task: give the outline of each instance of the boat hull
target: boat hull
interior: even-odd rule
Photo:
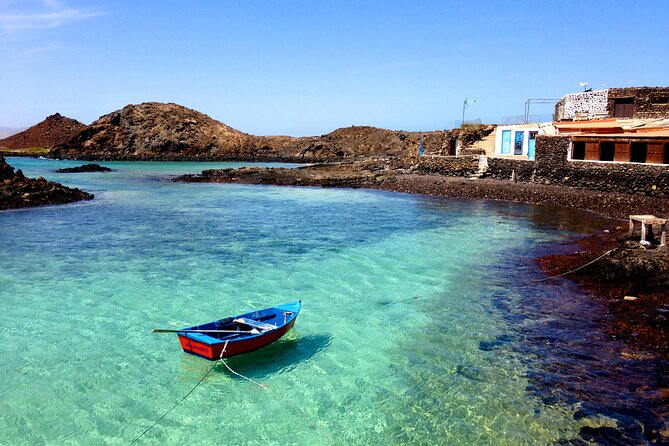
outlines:
[[[294,326],[295,318],[291,323],[279,329],[273,331],[263,336],[239,342],[228,342],[226,347],[226,342],[215,344],[208,344],[192,339],[178,333],[178,337],[184,352],[192,354],[210,360],[217,360],[222,358],[226,358],[253,351],[259,349],[276,341],[285,335]]]
[[[275,328],[253,334],[248,327],[238,335],[226,333],[218,334],[188,332],[188,330],[215,330],[223,328],[231,328],[231,324],[235,324],[236,329],[239,329],[240,319],[228,318],[223,320],[189,328],[177,333],[179,341],[184,352],[210,360],[216,360],[246,353],[262,348],[276,341],[282,337],[294,326],[298,314],[301,308],[301,301],[237,316],[236,318],[246,318],[247,323],[257,321],[274,322]],[[242,320],[241,325],[245,325]]]

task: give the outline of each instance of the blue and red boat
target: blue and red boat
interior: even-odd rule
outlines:
[[[181,345],[185,352],[211,360],[217,360],[253,351],[268,345],[279,339],[292,328],[301,309],[301,301],[297,301],[218,320],[208,323],[178,330],[166,329],[154,329],[155,333],[176,332]]]

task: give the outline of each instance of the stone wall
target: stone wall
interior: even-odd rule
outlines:
[[[588,119],[595,119],[598,113],[606,113],[609,95],[609,90],[603,90],[591,91],[569,94],[563,97],[555,106],[555,120],[558,121],[575,119],[576,115],[586,114]]]
[[[669,197],[669,166],[663,165],[577,161],[568,161],[569,137],[553,137],[539,136],[536,143],[536,160],[537,168],[535,180],[543,182],[610,192],[616,192],[665,197]]]
[[[424,153],[432,155],[448,155],[452,139],[457,137],[457,131],[453,130],[449,131],[436,131],[421,133],[423,140]]]
[[[536,176],[536,162],[527,160],[503,158],[488,158],[488,164],[489,166],[488,175],[500,179],[512,179],[516,181],[534,181]]]
[[[563,165],[567,163],[570,146],[570,138],[566,136],[549,136],[539,135],[536,140],[535,153],[535,162],[540,165],[549,167]]]
[[[573,120],[579,115],[587,115],[587,119],[594,119],[604,117],[613,117],[615,109],[615,100],[623,98],[634,98],[634,118],[643,119],[648,119],[669,117],[669,87],[633,87],[629,88],[613,88],[606,90],[591,91],[569,94],[565,96],[555,105],[555,121]]]
[[[560,184],[571,187],[577,187],[608,192],[617,192],[669,198],[669,166],[663,165],[577,161],[567,160],[570,147],[570,138],[563,136],[540,136],[536,140],[535,161],[488,157],[488,175],[494,178],[548,184]],[[426,173],[438,173],[451,176],[469,176],[478,170],[478,157],[462,157],[428,158],[422,157],[418,163],[419,170]]]
[[[428,173],[437,173],[452,176],[468,176],[474,173],[478,170],[479,156],[452,156],[436,157],[424,156],[419,159],[418,163],[418,167],[421,172]]]
[[[636,87],[632,88],[613,88],[609,90],[608,103],[607,109],[609,116],[614,116],[615,99],[620,98],[634,98],[634,118],[645,119],[660,118],[669,117],[669,88],[665,87]]]

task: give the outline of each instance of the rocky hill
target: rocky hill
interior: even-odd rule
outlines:
[[[86,128],[86,125],[74,119],[68,118],[57,113],[48,117],[43,121],[21,132],[0,140],[0,148],[8,149],[19,153],[30,149],[41,148],[47,151],[70,140],[74,136]]]
[[[310,137],[268,136],[253,136],[234,129],[204,114],[176,104],[143,103],[138,105],[128,105],[122,109],[101,117],[68,141],[51,151],[50,156],[58,158],[148,160],[256,160],[310,162],[376,157],[401,156],[418,153],[420,133],[356,126],[338,129],[326,135]],[[447,148],[453,133],[441,131],[423,133],[426,153],[442,153]]]
[[[60,158],[99,159],[122,159],[133,160],[154,159],[171,160],[241,158],[252,156],[254,147],[253,138],[249,135],[234,129],[199,112],[176,104],[151,103],[128,106],[101,117],[66,143],[61,145],[52,151],[50,156]]]
[[[254,137],[257,155],[265,154],[286,159],[317,161],[325,161],[374,157],[403,156],[419,147],[419,133],[389,130],[363,126],[344,127],[322,136],[296,138],[283,136]]]
[[[313,156],[319,158],[347,158],[370,157],[404,156],[413,150],[417,150],[419,145],[419,134],[415,133],[382,129],[366,126],[354,126],[339,129],[317,138],[309,144],[302,147],[299,153],[300,156]]]

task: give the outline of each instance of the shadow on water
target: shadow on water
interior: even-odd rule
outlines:
[[[310,360],[320,352],[329,347],[332,341],[332,335],[319,335],[301,336],[293,334],[293,338],[280,340],[257,351],[227,359],[227,364],[235,371],[247,377],[257,379],[278,373],[285,373],[291,371],[301,364]],[[216,365],[216,370],[222,373],[229,373],[223,365]]]

